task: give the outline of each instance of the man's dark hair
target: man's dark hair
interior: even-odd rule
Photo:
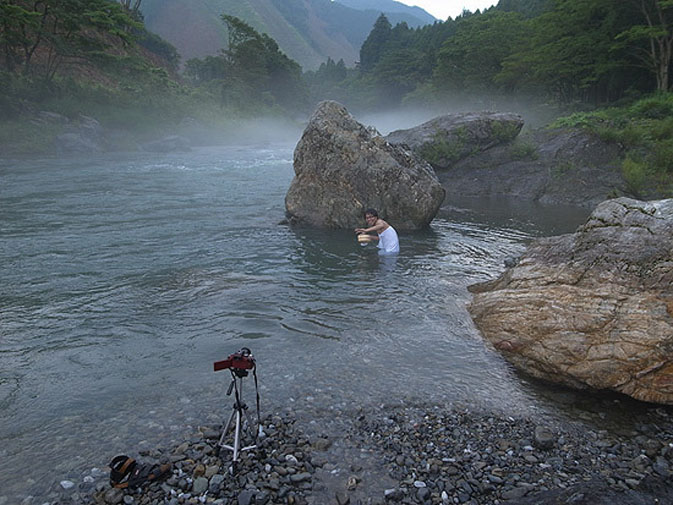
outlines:
[[[378,213],[375,209],[371,208],[370,208],[365,211],[365,215],[370,215],[378,218]]]

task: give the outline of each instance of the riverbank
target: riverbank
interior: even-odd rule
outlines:
[[[174,447],[131,454],[144,464],[172,463],[172,471],[161,481],[133,491],[110,488],[107,469],[92,471],[83,476],[81,482],[63,481],[61,495],[52,495],[46,503],[73,504],[231,504],[377,504],[392,503],[415,504],[561,504],[603,504],[670,503],[673,498],[671,470],[673,463],[673,417],[667,409],[653,409],[648,420],[631,431],[617,434],[576,424],[563,426],[531,419],[436,406],[394,407],[347,417],[345,432],[326,434],[312,422],[301,422],[290,410],[263,418],[263,434],[257,451],[244,452],[235,476],[228,473],[229,452],[222,459],[215,454],[220,426],[205,425],[186,436],[184,442]]]

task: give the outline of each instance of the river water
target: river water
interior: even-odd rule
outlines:
[[[200,423],[221,419],[230,412],[230,401],[224,394],[230,378],[226,372],[213,373],[211,364],[246,345],[257,359],[263,412],[290,408],[316,419],[336,416],[354,406],[368,407],[416,401],[469,406],[528,415],[563,414],[564,406],[546,387],[523,378],[481,340],[465,308],[471,297],[466,286],[495,277],[503,270],[503,259],[520,254],[533,237],[570,232],[588,215],[584,210],[487,200],[447,202],[428,231],[400,233],[401,251],[398,257],[379,257],[372,246],[360,247],[351,232],[294,229],[278,223],[284,218],[284,197],[293,175],[291,144],[204,148],[186,154],[119,154],[85,158],[4,159],[0,164],[0,503],[12,503],[25,495],[45,496],[67,478],[80,483],[83,472],[104,467],[112,456],[175,442]]]

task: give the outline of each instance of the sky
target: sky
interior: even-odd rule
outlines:
[[[482,10],[490,7],[498,3],[498,0],[396,0],[407,5],[421,7],[436,18],[442,20],[446,20],[449,16],[454,18],[460,15],[464,9],[474,12],[478,9]]]

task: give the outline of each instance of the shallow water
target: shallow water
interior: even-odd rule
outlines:
[[[568,403],[545,387],[521,377],[481,340],[467,313],[468,285],[498,276],[507,257],[519,255],[533,237],[570,232],[586,217],[586,211],[494,200],[449,201],[427,231],[400,234],[402,252],[396,257],[378,257],[374,246],[360,247],[351,232],[292,229],[278,223],[284,218],[284,197],[292,177],[292,144],[203,149],[183,155],[110,155],[84,159],[17,159],[0,161],[0,416],[0,497],[47,496],[66,477],[74,480],[93,467],[102,467],[116,454],[180,440],[192,425],[216,421],[229,412],[230,400],[224,396],[229,374],[212,372],[212,363],[245,346],[253,350],[258,366],[264,411],[290,408],[318,417],[354,407],[417,401],[472,406],[521,414],[562,415]]]

